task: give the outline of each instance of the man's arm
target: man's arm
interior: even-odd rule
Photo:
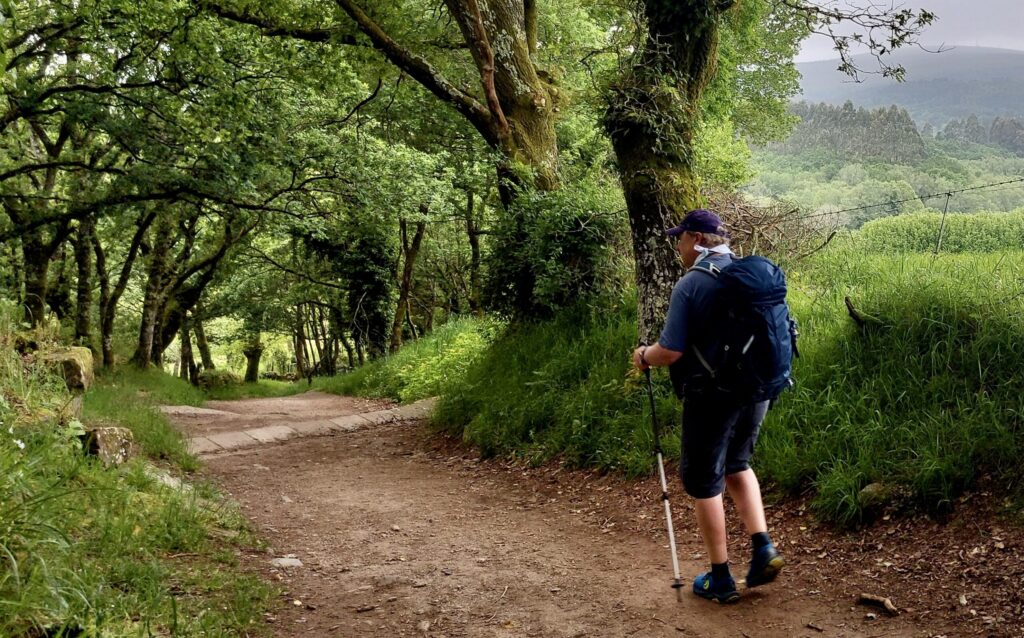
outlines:
[[[641,346],[635,349],[633,356],[633,360],[634,366],[641,370],[645,370],[651,367],[657,367],[668,366],[675,362],[681,357],[683,353],[678,351],[668,349],[656,343],[650,346]]]

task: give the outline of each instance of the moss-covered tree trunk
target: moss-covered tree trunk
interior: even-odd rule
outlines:
[[[154,361],[153,356],[161,321],[160,312],[164,304],[165,281],[168,275],[168,254],[174,242],[172,235],[173,229],[170,219],[166,218],[159,221],[155,231],[155,236],[150,254],[149,267],[137,346],[131,362],[139,368],[148,368]]]
[[[209,343],[203,325],[203,321],[202,308],[201,304],[197,304],[195,313],[192,318],[192,325],[196,340],[196,345],[199,351],[201,364],[204,370],[210,370],[215,369],[215,365],[213,361]]]
[[[22,236],[22,261],[24,269],[24,281],[25,295],[23,304],[25,322],[33,326],[37,325],[44,318],[46,311],[46,299],[48,295],[49,273],[50,262],[54,253],[47,244],[43,237],[41,231],[32,231]]]
[[[260,363],[263,351],[263,344],[258,340],[248,342],[244,348],[243,353],[247,362],[244,380],[247,383],[257,383],[259,379],[259,375]]]
[[[636,53],[631,67],[624,72],[612,88],[604,123],[613,143],[628,210],[634,253],[639,300],[638,313],[639,339],[649,343],[656,339],[667,308],[671,287],[682,273],[682,267],[664,230],[673,225],[689,210],[702,204],[693,146],[700,115],[700,101],[716,67],[720,15],[731,3],[702,0],[644,0],[638,3],[646,29],[643,44]]]
[[[75,328],[75,340],[78,344],[92,349],[92,326],[91,321],[93,282],[93,254],[92,239],[95,217],[89,216],[80,222],[79,226],[74,239],[74,250],[77,274]]]

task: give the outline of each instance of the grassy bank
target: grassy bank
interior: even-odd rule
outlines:
[[[385,398],[401,402],[408,402],[441,394],[448,388],[461,383],[467,371],[500,331],[503,324],[495,320],[466,318],[449,322],[425,337],[409,343],[393,355],[375,361],[346,374],[333,377],[317,377],[312,384],[314,389],[338,394]]]
[[[7,307],[0,326],[0,570],[0,635],[5,636],[249,636],[261,634],[262,616],[272,593],[266,585],[238,570],[235,546],[253,544],[243,517],[208,485],[181,483],[170,477],[194,467],[195,461],[185,451],[182,439],[153,407],[158,402],[197,404],[203,398],[186,384],[158,373],[118,375],[100,380],[96,388],[85,395],[82,422],[131,428],[143,454],[113,470],[83,453],[76,434],[82,424],[68,412],[70,398],[60,381],[34,356],[19,357],[12,348],[15,309]]]
[[[1024,377],[1019,370],[1024,350],[1024,252],[930,256],[925,254],[892,255],[868,252],[862,243],[831,251],[793,275],[796,284],[792,302],[804,332],[796,373],[799,384],[773,411],[760,446],[760,467],[779,484],[792,490],[813,483],[819,508],[831,518],[851,522],[861,515],[857,494],[867,483],[880,482],[904,487],[922,506],[931,509],[948,507],[956,496],[983,473],[996,474],[1012,489],[1021,487],[1014,471],[1024,450]],[[843,310],[846,295],[870,321],[861,330]]]
[[[1024,451],[1024,377],[1018,369],[1024,353],[1024,253],[932,255],[873,253],[871,242],[847,241],[790,270],[792,306],[802,325],[801,356],[794,366],[798,387],[784,396],[768,416],[757,456],[757,470],[771,483],[786,491],[815,490],[817,510],[832,521],[855,522],[863,515],[858,493],[868,484],[880,482],[909,497],[925,510],[944,509],[983,473],[1000,477],[1011,491],[1020,488],[1014,470]],[[635,340],[634,303],[627,298],[562,314],[552,322],[513,327],[474,357],[457,382],[446,383],[434,417],[437,425],[479,447],[485,455],[513,454],[540,461],[558,456],[570,464],[636,474],[651,471],[651,435],[643,378],[629,373],[628,355]],[[401,397],[392,377],[381,368],[351,380],[359,391]],[[655,374],[659,415],[671,428],[677,424],[679,405],[671,395],[664,370]],[[848,296],[869,322],[862,330],[849,317],[843,300]],[[405,366],[434,368],[412,348],[402,353]],[[669,457],[678,455],[678,441],[674,435],[664,440]]]

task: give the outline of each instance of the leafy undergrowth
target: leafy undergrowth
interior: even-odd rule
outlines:
[[[339,376],[315,379],[312,385],[314,389],[337,394],[387,398],[402,402],[410,402],[440,394],[447,388],[461,384],[466,372],[500,330],[502,324],[496,320],[466,318],[450,322],[425,337],[409,343],[393,355],[376,361]]]
[[[6,304],[0,313],[0,459],[0,635],[15,638],[34,636],[250,636],[262,634],[262,616],[273,593],[263,582],[238,570],[235,546],[254,544],[243,517],[207,484],[180,484],[170,476],[194,465],[180,438],[153,407],[157,402],[198,404],[203,396],[182,382],[158,373],[117,374],[103,379],[84,398],[83,421],[132,428],[143,455],[111,470],[83,452],[77,434],[82,425],[69,413],[70,398],[62,382],[34,355],[19,356],[12,347],[17,309]],[[53,346],[52,335],[36,335],[45,347]],[[160,470],[149,459],[164,459]]]
[[[515,326],[493,343],[468,370],[462,383],[450,386],[435,409],[434,424],[479,447],[486,456],[516,451],[540,463],[557,455],[575,467],[591,466],[636,476],[650,471],[653,439],[644,377],[631,372],[629,357],[635,340],[635,301],[618,299],[603,306],[582,307],[563,313],[550,322]],[[667,374],[654,373],[660,421],[674,423],[678,408],[671,394]],[[666,452],[671,456],[678,456],[678,437],[665,437]]]

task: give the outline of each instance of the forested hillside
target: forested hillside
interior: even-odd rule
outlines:
[[[785,199],[800,208],[803,214],[820,221],[833,220],[843,225],[857,226],[873,218],[930,209],[966,212],[1016,210],[1024,197],[1024,155],[1020,151],[1020,118],[998,118],[987,124],[974,115],[949,121],[939,130],[927,123],[919,127],[904,109],[896,105],[870,110],[848,102],[841,106],[799,102],[789,108],[799,122],[788,139],[758,147],[754,154],[755,176],[747,186],[747,192],[757,197]],[[944,193],[956,191],[947,204]],[[829,213],[843,210],[837,217]]]
[[[958,46],[926,45],[923,49],[906,49],[895,52],[891,61],[906,68],[905,82],[897,83],[870,73],[861,75],[860,82],[852,82],[837,71],[838,59],[803,63],[797,65],[801,75],[801,99],[811,103],[824,102],[838,106],[847,101],[869,109],[896,104],[906,109],[916,122],[942,128],[949,120],[966,118],[973,114],[988,121],[996,117],[1024,116],[1024,51]],[[853,56],[861,65],[870,65],[870,56]]]

